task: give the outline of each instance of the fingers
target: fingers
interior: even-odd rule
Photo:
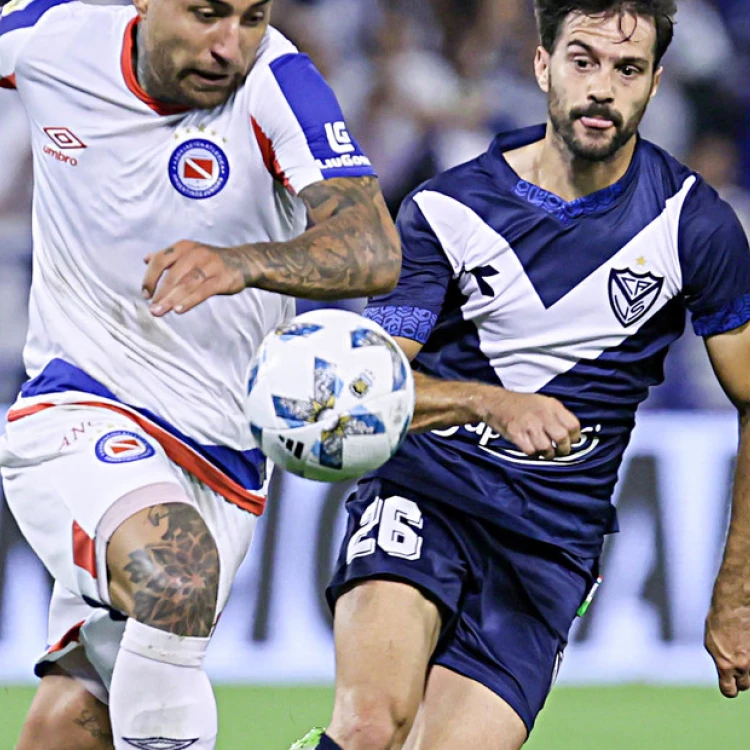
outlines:
[[[719,686],[720,691],[726,698],[736,698],[739,692],[735,677],[735,670],[731,669],[724,669],[718,668]]]
[[[185,304],[188,297],[199,297],[201,288],[207,292],[206,283],[210,278],[202,268],[195,266],[189,258],[185,258],[173,265],[168,271],[152,300],[151,313],[158,317],[162,316],[173,310],[178,313],[185,312]],[[210,295],[206,294],[201,301]]]
[[[184,314],[212,296],[222,293],[220,281],[217,277],[201,277],[195,274],[189,274],[178,282],[178,286],[174,289],[161,300],[152,305],[151,312],[157,317],[161,317],[173,310],[179,314]]]
[[[187,243],[179,242],[172,246],[157,253],[148,255],[144,260],[147,264],[147,269],[142,284],[142,292],[144,299],[149,300],[153,298],[156,289],[162,276],[170,267],[176,263],[180,256],[180,246]]]
[[[529,455],[536,455],[550,460],[556,457],[564,457],[570,455],[574,444],[580,441],[581,436],[579,421],[557,401],[550,399],[552,405],[552,412],[543,416],[528,432],[527,446],[523,447],[517,442],[518,447]],[[530,450],[525,449],[530,446]]]
[[[150,312],[156,317],[162,317],[171,311],[183,314],[213,295],[237,293],[245,287],[240,270],[225,266],[224,257],[232,250],[213,248],[193,242],[181,241],[169,248],[145,258],[148,266],[143,282],[143,297],[152,302]]]
[[[739,691],[747,691],[750,687],[750,673],[746,670],[736,670],[735,678],[736,686]]]

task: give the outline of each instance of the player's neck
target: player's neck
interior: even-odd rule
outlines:
[[[148,74],[147,55],[144,42],[144,35],[138,23],[133,31],[134,37],[134,42],[132,46],[132,67],[139,85],[146,94],[156,100],[166,104],[170,104],[167,98],[162,95],[155,83],[152,76]]]
[[[593,162],[576,159],[562,142],[553,133],[549,127],[545,139],[506,154],[505,158],[520,178],[558,196],[568,202],[601,190],[614,184],[624,176],[630,166],[636,146],[635,137],[617,152],[613,158],[605,162]]]

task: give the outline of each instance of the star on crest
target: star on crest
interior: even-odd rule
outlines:
[[[640,256],[636,261],[637,265],[642,267],[646,265],[647,261],[647,260],[644,256]]]

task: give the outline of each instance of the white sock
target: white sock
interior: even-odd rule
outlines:
[[[114,668],[109,697],[109,705],[115,750],[131,750],[135,747],[141,750],[214,750],[217,732],[217,711],[215,697],[202,663],[209,639],[174,635],[143,624],[131,618],[127,622]]]

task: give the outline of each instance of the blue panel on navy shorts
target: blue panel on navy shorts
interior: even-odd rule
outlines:
[[[569,628],[597,573],[597,559],[576,557],[556,547],[525,538],[393,483],[377,479],[363,480],[345,505],[349,516],[347,531],[327,595],[332,608],[338,597],[360,580],[389,579],[412,583],[440,607],[444,626],[432,661],[482,683],[510,704],[530,730],[549,693],[559,655],[567,643]],[[361,530],[361,517],[379,496],[384,500],[395,495],[415,501],[421,513],[421,528],[412,527],[422,540],[417,559],[394,556],[375,544],[372,552],[346,561],[351,539]],[[378,526],[360,540],[377,539]]]

